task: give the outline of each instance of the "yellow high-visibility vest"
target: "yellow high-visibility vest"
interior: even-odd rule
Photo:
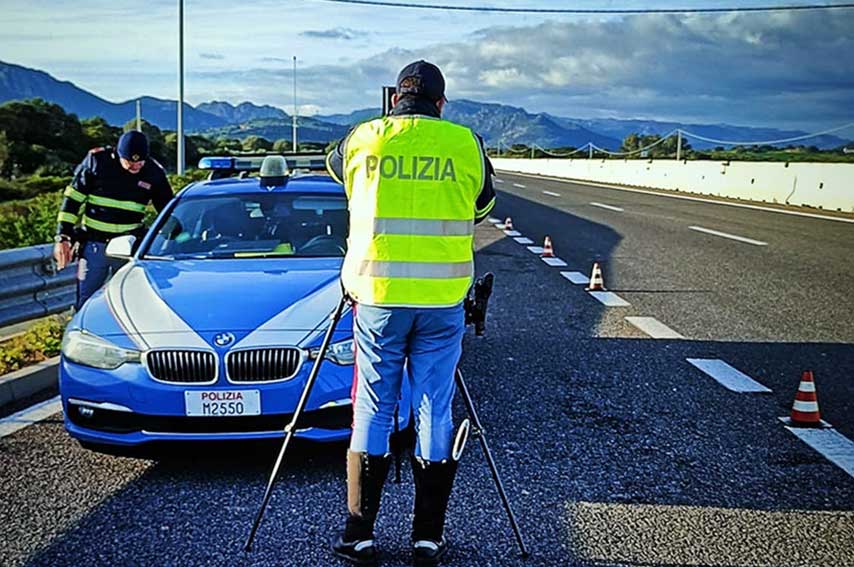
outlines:
[[[486,174],[484,159],[478,139],[470,129],[444,120],[417,115],[379,118],[357,126],[348,138],[344,153],[344,184],[349,200],[350,230],[342,277],[345,288],[357,302],[369,305],[415,307],[447,307],[461,303],[471,284],[473,273],[473,243],[475,203]]]

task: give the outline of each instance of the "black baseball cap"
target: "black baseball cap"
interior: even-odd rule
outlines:
[[[444,98],[445,81],[441,72],[437,66],[423,60],[419,60],[405,66],[399,73],[396,84],[396,91],[398,95],[412,95],[426,98],[434,102]]]
[[[119,156],[127,160],[135,162],[147,159],[149,154],[149,144],[147,138],[144,133],[135,130],[124,133],[120,138],[116,149]]]

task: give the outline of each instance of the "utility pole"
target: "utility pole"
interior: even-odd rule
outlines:
[[[293,102],[294,108],[292,118],[292,149],[295,154],[297,151],[298,144],[297,137],[297,115],[298,111],[297,102],[297,90],[296,67],[297,60],[296,56],[293,56]]]
[[[682,146],[682,134],[681,129],[677,129],[677,146],[676,159],[677,161],[681,161]]]
[[[593,159],[593,146],[592,142],[588,142],[589,155],[589,159]]]
[[[178,75],[179,73],[179,92],[177,114],[177,173],[182,176],[185,171],[185,157],[183,119],[184,89],[184,51],[183,22],[184,0],[178,0],[179,54]]]
[[[136,103],[136,130],[142,133],[141,116],[141,100],[137,98]]]

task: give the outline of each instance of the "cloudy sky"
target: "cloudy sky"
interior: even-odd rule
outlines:
[[[448,77],[448,97],[509,104],[564,116],[636,118],[786,127],[815,130],[854,121],[854,10],[838,10],[700,15],[559,16],[433,11],[338,4],[322,0],[185,0],[186,98],[192,105],[215,99],[237,103],[245,100],[292,109],[292,56],[298,57],[298,98],[302,113],[332,113],[379,105],[381,84],[392,84],[400,66],[423,57],[438,64]],[[121,101],[143,94],[175,99],[177,90],[177,0],[126,1],[122,0],[0,0],[0,60],[44,70],[110,100]],[[809,3],[804,0],[732,0],[724,3],[701,0],[625,0],[561,2],[545,0],[447,0],[447,4],[514,7],[645,8],[744,6]]]

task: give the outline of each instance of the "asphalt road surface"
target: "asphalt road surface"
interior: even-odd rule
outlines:
[[[462,367],[532,556],[521,561],[478,445],[471,440],[461,463],[448,518],[449,566],[572,565],[673,566],[854,566],[854,477],[788,431],[777,418],[788,415],[803,370],[814,371],[822,417],[849,439],[854,438],[854,301],[852,297],[854,224],[801,217],[503,174],[495,218],[512,217],[514,228],[539,246],[548,234],[565,266],[550,266],[490,222],[477,228],[477,271],[497,275],[486,337],[466,336]],[[275,565],[312,566],[341,565],[328,552],[327,542],[341,525],[345,512],[344,445],[300,445],[288,457],[252,553],[241,552],[272,463],[275,445],[208,445],[154,453],[156,458],[134,459],[90,453],[67,437],[59,413],[0,440],[0,565]],[[413,488],[407,463],[401,485],[388,482],[377,530],[385,565],[407,565]],[[560,272],[589,272],[593,260],[603,263],[606,287],[629,305],[607,307]],[[686,359],[721,360],[766,392],[734,392]]]

